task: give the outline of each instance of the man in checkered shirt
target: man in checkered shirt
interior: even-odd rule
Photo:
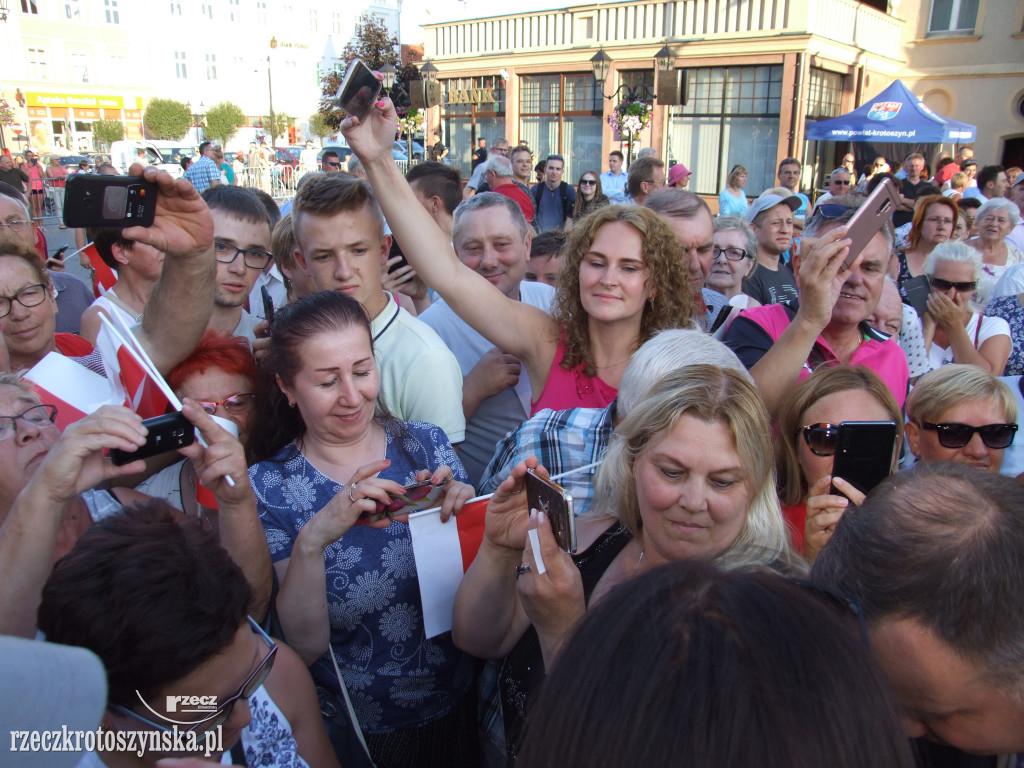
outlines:
[[[183,177],[192,183],[196,190],[200,193],[211,187],[215,186],[220,183],[221,170],[213,157],[218,148],[210,142],[204,142],[199,146],[200,159],[190,165]]]

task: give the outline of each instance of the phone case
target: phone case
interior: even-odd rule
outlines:
[[[927,299],[931,292],[930,278],[926,275],[918,275],[907,280],[902,284],[902,288],[904,295],[903,302],[916,310],[919,316],[923,315],[927,310]]]
[[[359,59],[353,59],[347,70],[336,98],[336,103],[346,112],[362,121],[369,113],[371,107],[378,98],[382,85],[367,65]]]
[[[868,494],[874,487],[891,474],[898,426],[891,422],[842,422],[839,426],[836,452],[833,459],[832,475],[847,481],[864,494]],[[844,495],[833,486],[829,493]]]
[[[543,512],[548,518],[556,540],[560,548],[571,554],[576,554],[577,546],[572,494],[559,485],[542,477],[533,470],[528,468],[526,478],[526,488],[529,507]]]
[[[848,256],[844,262],[844,268],[848,269],[853,262],[874,236],[892,216],[900,202],[895,186],[891,179],[885,178],[858,209],[847,225],[847,237],[852,240]]]
[[[73,228],[100,227],[122,228],[133,226],[152,226],[155,217],[157,185],[134,176],[112,176],[85,174],[75,174],[67,178],[65,190],[64,211],[64,224]]]
[[[179,412],[143,420],[143,425],[149,430],[145,444],[132,453],[111,448],[109,455],[113,464],[117,466],[122,466],[138,459],[143,459],[190,445],[195,442],[195,427]]]

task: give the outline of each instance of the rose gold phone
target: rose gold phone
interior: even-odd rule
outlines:
[[[847,237],[852,240],[848,255],[843,264],[843,269],[849,269],[853,262],[874,236],[892,216],[901,202],[893,181],[889,178],[885,178],[858,209],[847,224]]]

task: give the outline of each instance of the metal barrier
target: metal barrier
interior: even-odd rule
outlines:
[[[32,180],[29,185],[29,191],[27,195],[29,202],[31,219],[40,220],[50,218],[56,218],[63,226],[63,212],[66,178],[44,178],[40,189],[39,180]]]
[[[269,194],[277,200],[285,200],[294,197],[297,182],[301,175],[291,165],[275,165],[259,167],[247,167],[235,173],[235,185],[260,189]]]

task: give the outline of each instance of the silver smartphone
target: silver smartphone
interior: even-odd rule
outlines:
[[[377,79],[372,70],[360,59],[354,59],[349,65],[335,99],[335,103],[347,113],[363,122],[368,115],[372,106],[378,99],[381,88],[381,81]]]
[[[577,550],[576,534],[572,495],[566,489],[554,482],[537,474],[533,468],[527,468],[526,488],[529,507],[543,512],[548,517],[554,535],[559,547],[570,554],[575,554]]]

